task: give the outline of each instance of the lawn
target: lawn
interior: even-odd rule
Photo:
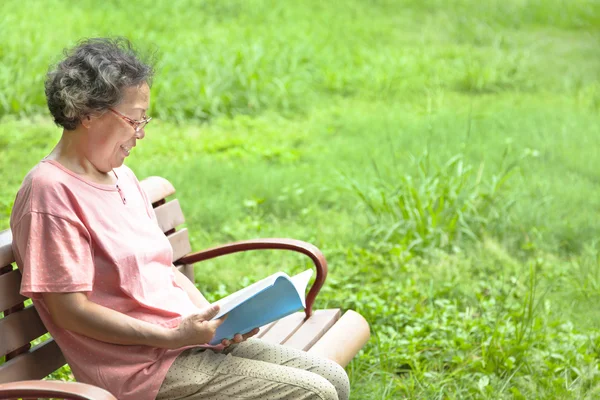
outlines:
[[[591,399],[600,397],[600,242],[600,156],[600,5],[597,1],[519,0],[495,1],[385,0],[333,2],[221,1],[3,1],[0,10],[0,229],[6,229],[14,196],[25,173],[51,150],[61,134],[45,108],[43,81],[48,65],[59,60],[62,49],[87,36],[125,35],[157,63],[149,114],[155,118],[127,162],[140,178],[160,174],[175,183],[195,249],[254,237],[292,237],[313,243],[322,249],[330,263],[330,275],[316,305],[357,310],[369,320],[373,338],[348,367],[354,399],[426,398],[431,399]],[[197,269],[197,286],[212,300],[279,269],[295,272],[306,268],[307,260],[274,251],[232,256]]]

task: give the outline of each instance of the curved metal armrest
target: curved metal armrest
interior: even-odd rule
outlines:
[[[321,251],[315,246],[309,243],[292,239],[267,238],[236,242],[189,254],[178,260],[177,264],[190,264],[224,255],[251,250],[273,249],[288,250],[302,253],[311,258],[315,265],[317,273],[316,278],[306,298],[306,309],[305,311],[307,320],[312,314],[312,306],[317,295],[324,283],[327,275],[327,263],[325,258]]]
[[[43,397],[44,398],[64,398],[74,400],[117,400],[113,395],[101,388],[87,384],[73,382],[51,381],[39,381],[32,380],[28,381],[22,381],[0,384],[0,399],[33,398]]]

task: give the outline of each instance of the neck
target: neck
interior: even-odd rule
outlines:
[[[79,127],[72,131],[64,130],[59,141],[47,158],[55,160],[68,169],[95,182],[104,184],[114,182],[114,176],[102,171],[98,170],[93,164],[85,155],[86,132]]]

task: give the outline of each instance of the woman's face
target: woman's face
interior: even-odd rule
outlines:
[[[133,127],[119,116],[109,110],[102,115],[91,120],[88,127],[88,141],[85,149],[86,157],[94,166],[98,170],[102,172],[109,172],[114,168],[121,166],[126,158],[136,145],[137,140],[145,137],[144,128],[136,133]],[[133,120],[143,120],[149,107],[150,91],[148,84],[144,83],[142,85],[126,88],[121,103],[114,107],[115,111]]]

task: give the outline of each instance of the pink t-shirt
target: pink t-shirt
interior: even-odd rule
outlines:
[[[41,292],[85,292],[91,301],[134,318],[167,327],[177,327],[182,317],[198,311],[185,292],[175,281],[172,269],[172,249],[169,242],[157,224],[153,209],[133,172],[126,165],[115,169],[120,193],[116,186],[92,183],[52,160],[43,160],[28,173],[17,195],[10,221],[13,238],[13,248],[17,263],[22,272],[21,294],[32,298],[43,322],[63,352],[77,380],[104,388],[121,400],[137,400],[154,399],[170,366],[182,349],[170,350],[138,345],[116,345],[100,341],[60,328],[53,323]]]

